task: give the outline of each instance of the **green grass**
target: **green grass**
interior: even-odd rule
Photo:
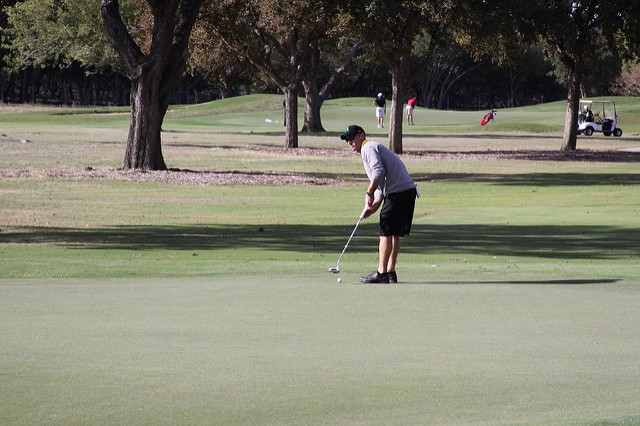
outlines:
[[[163,128],[168,131],[223,132],[256,134],[283,133],[283,120],[282,95],[250,95],[195,105],[172,106],[166,115]],[[508,109],[498,109],[497,124],[480,127],[478,122],[487,111],[451,111],[431,110],[418,107],[415,113],[416,125],[406,130],[407,134],[429,134],[466,133],[492,134],[504,132],[515,132],[541,134],[550,133],[560,134],[563,128],[566,105],[563,101],[532,106]],[[3,108],[0,114],[0,124],[6,129],[20,129],[26,126],[33,129],[86,128],[114,129],[128,126],[129,119],[127,107],[59,108],[13,106]],[[346,98],[326,101],[322,109],[322,118],[327,131],[337,133],[343,130],[346,116],[353,122],[361,123],[371,134],[387,134],[374,127],[373,108],[371,98]],[[640,103],[636,98],[609,97],[592,99],[604,99],[616,101],[621,127],[626,135],[640,133]],[[299,100],[299,115],[301,124],[304,99]],[[273,123],[266,123],[267,118]]]
[[[272,272],[276,263],[280,272],[321,270],[319,264],[329,265],[342,245],[359,211],[360,188],[229,186],[202,188],[128,182],[55,181],[43,183],[25,182],[11,183],[13,208],[0,210],[6,218],[0,236],[3,277],[71,277],[222,275],[252,272],[263,274]],[[569,274],[589,276],[595,272],[602,276],[633,279],[637,273],[602,262],[592,265],[594,259],[608,259],[621,267],[637,261],[639,235],[637,213],[640,202],[636,184],[629,185],[629,177],[616,181],[614,176],[594,176],[595,184],[569,183],[577,177],[563,174],[559,176],[507,176],[504,181],[476,182],[420,183],[424,195],[416,211],[414,234],[408,239],[402,260],[417,271],[424,270],[425,261],[444,265],[464,259],[461,271],[472,274],[479,268],[498,268],[505,273],[517,274],[518,270],[508,270],[515,263],[524,263],[546,275],[549,260],[562,264],[572,258],[576,268]],[[375,220],[365,222],[347,257],[362,265],[373,260],[371,248],[375,246]]]
[[[411,285],[387,286],[337,285],[320,274],[282,274],[269,277],[253,275],[223,278],[36,280],[9,280],[2,283],[2,339],[6,344],[1,361],[2,369],[0,422],[7,424],[397,424],[636,424],[638,420],[638,285],[605,279],[513,281],[507,276],[484,281],[410,275]]]
[[[341,263],[343,285],[330,273],[359,215],[363,198],[363,170],[358,156],[337,154],[332,148],[347,149],[335,135],[350,122],[373,123],[369,98],[330,100],[322,110],[328,136],[301,136],[300,147],[310,149],[306,157],[282,148],[282,125],[268,124],[263,119],[281,120],[281,97],[259,95],[171,109],[164,126],[163,150],[168,166],[204,173],[219,171],[277,172],[344,179],[342,185],[200,185],[106,179],[91,176],[121,165],[129,117],[120,110],[3,107],[0,111],[0,345],[0,424],[535,424],[608,425],[640,423],[640,333],[637,325],[640,321],[640,174],[637,156],[615,161],[593,159],[553,161],[497,158],[483,154],[515,150],[551,151],[559,149],[564,106],[558,103],[500,111],[495,126],[479,127],[480,112],[416,111],[417,126],[404,130],[405,161],[424,195],[418,202],[412,235],[404,239],[399,265],[400,285],[374,286],[356,284],[360,275],[371,271],[376,263],[377,225],[373,218],[362,223]],[[637,100],[618,98],[626,129],[623,138],[580,137],[578,149],[603,152],[640,146]],[[372,138],[385,138],[381,128]]]

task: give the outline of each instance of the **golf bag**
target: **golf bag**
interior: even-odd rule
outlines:
[[[492,109],[492,111],[485,115],[481,121],[480,120],[480,125],[484,126],[485,125],[490,121],[494,121],[495,123],[495,115],[497,114],[497,110],[496,109]]]

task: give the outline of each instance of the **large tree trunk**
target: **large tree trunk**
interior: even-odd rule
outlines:
[[[395,154],[403,154],[403,104],[400,97],[394,94],[391,104],[391,108],[389,116],[389,147]]]
[[[164,99],[160,99],[158,85],[154,80],[160,80],[150,72],[143,72],[139,77],[132,81],[132,87],[130,99],[131,103],[131,118],[126,150],[124,160],[124,169],[166,170],[166,166],[161,149],[161,128],[164,116],[168,107],[168,102]]]
[[[323,101],[318,91],[316,82],[313,80],[302,85],[305,90],[305,97],[304,120],[303,127],[301,131],[303,133],[314,133],[325,132],[322,122],[320,113]]]
[[[285,115],[286,119],[285,128],[285,148],[298,148],[298,116],[297,112],[298,106],[297,87],[287,87],[284,94],[285,96]]]
[[[136,43],[126,27],[120,14],[118,0],[101,0],[101,12],[105,26],[116,48],[127,65],[132,84],[131,91],[131,120],[123,167],[127,169],[166,170],[161,148],[161,126],[170,101],[173,88],[185,69],[186,64],[188,40],[203,0],[181,0],[147,1],[154,17],[151,45],[145,54]]]
[[[403,110],[406,79],[404,78],[406,65],[402,63],[391,69],[392,81],[392,99],[389,117],[389,149],[396,154],[403,154]]]
[[[568,90],[567,105],[561,150],[566,151],[575,151],[577,148],[577,134],[580,93],[582,70],[581,64],[579,60],[574,60],[572,64],[568,66],[569,72]]]
[[[302,83],[305,94],[304,122],[301,132],[305,133],[324,132],[325,130],[322,124],[320,111],[323,103],[318,86],[318,71],[320,60],[320,51],[317,41],[314,41],[309,44],[309,59]]]

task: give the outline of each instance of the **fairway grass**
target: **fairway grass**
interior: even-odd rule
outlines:
[[[504,276],[486,281],[452,277],[425,278],[422,274],[406,274],[409,285],[383,286],[336,284],[334,274],[271,274],[267,276],[139,279],[5,280],[0,281],[0,336],[3,341],[0,424],[521,424],[636,424],[640,419],[640,329],[640,289],[636,282],[613,280],[541,280],[518,282]]]
[[[619,152],[640,146],[640,111],[634,99],[618,99],[627,126],[623,138],[579,137],[577,153],[558,154],[564,106],[559,103],[500,111],[496,124],[479,129],[479,112],[416,111],[416,126],[405,130],[403,159],[420,189],[411,236],[403,239],[396,285],[362,285],[358,279],[377,265],[377,217],[363,221],[341,261],[339,275],[330,273],[362,209],[365,184],[361,161],[336,137],[346,124],[373,122],[370,100],[362,98],[332,100],[322,108],[327,135],[301,135],[299,150],[282,149],[281,96],[249,96],[194,106],[172,107],[163,125],[163,150],[169,173],[121,172],[129,116],[122,109],[0,108],[0,425],[67,424],[508,424],[595,425],[640,424],[640,186],[639,154]],[[242,183],[217,182],[225,174],[244,177]],[[384,142],[386,129],[378,129],[370,138]]]

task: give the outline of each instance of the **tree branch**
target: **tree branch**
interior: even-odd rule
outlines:
[[[350,64],[362,45],[363,45],[364,41],[360,40],[353,45],[345,57],[340,67],[336,69],[330,78],[325,84],[320,91],[319,95],[322,101],[327,99],[338,79],[344,72]]]
[[[130,77],[134,79],[138,77],[141,73],[141,66],[144,59],[144,55],[129,33],[123,21],[119,11],[119,0],[101,0],[101,13],[106,29],[114,43],[114,45],[129,68]]]

